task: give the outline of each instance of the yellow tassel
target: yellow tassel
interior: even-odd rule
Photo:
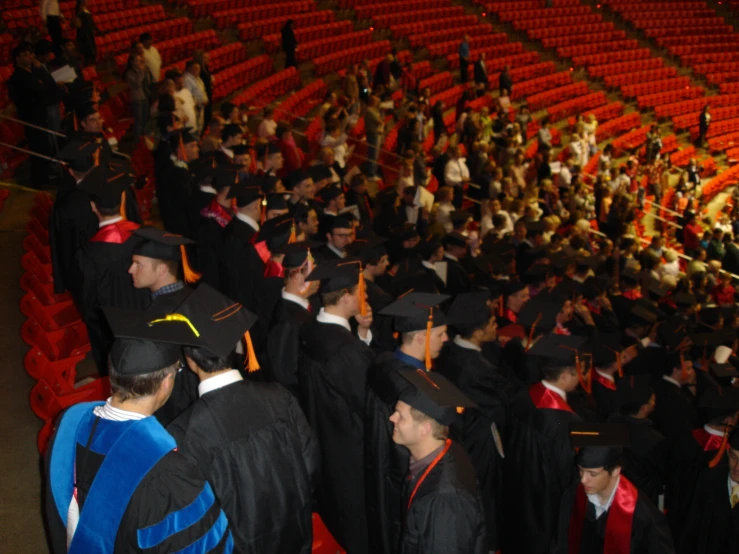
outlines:
[[[727,449],[729,432],[729,428],[730,427],[726,426],[723,437],[722,442],[719,449],[713,459],[709,463],[709,468],[715,468],[720,462]]]
[[[366,286],[365,281],[363,275],[361,264],[360,265],[360,269],[358,285],[358,298],[360,313],[361,316],[367,316],[366,290]]]
[[[181,134],[179,140],[178,152],[178,156],[181,162],[182,161],[186,161],[186,156],[183,139]]]
[[[288,241],[288,244],[292,244],[296,242],[296,227],[294,221],[292,222],[290,234]]]
[[[94,167],[95,167],[99,166],[100,152],[100,148],[96,149],[96,150],[93,155]]]
[[[427,371],[430,371],[432,368],[432,364],[430,350],[430,337],[433,326],[433,308],[430,308],[429,315],[426,328],[425,349],[425,366]]]
[[[246,353],[247,359],[245,360],[248,371],[250,373],[254,372],[260,369],[260,366],[257,359],[249,330],[244,334],[244,338],[246,343]]]
[[[185,245],[180,245],[183,272],[185,281],[188,283],[193,283],[197,281],[201,278],[201,275],[193,270],[190,266],[186,251]]]
[[[120,212],[120,216],[125,220],[127,219],[126,216],[126,193],[124,190],[121,194],[121,200],[119,212]]]
[[[617,351],[616,355],[617,371],[620,378],[622,378],[624,374],[623,369],[623,367],[621,357],[621,353]]]

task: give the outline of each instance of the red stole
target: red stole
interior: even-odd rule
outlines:
[[[553,332],[555,333],[553,334],[564,335],[571,335],[571,332],[560,324],[558,322],[555,327]]]
[[[137,223],[126,220],[122,220],[113,224],[107,225],[99,229],[97,233],[90,239],[90,242],[100,242],[114,244],[123,244],[130,237],[134,230],[138,229],[141,226]]]
[[[700,446],[705,452],[712,451],[716,451],[720,449],[723,439],[723,435],[714,435],[707,432],[704,428],[692,429],[692,434],[694,438]]]
[[[607,517],[603,554],[628,554],[630,549],[633,518],[638,496],[638,492],[635,486],[622,475],[621,475],[612,504],[607,514],[600,517]],[[587,508],[588,500],[583,488],[582,484],[578,484],[575,500],[570,519],[568,538],[568,554],[579,554],[581,545],[582,530]]]
[[[641,292],[636,289],[632,289],[622,293],[623,296],[627,298],[632,300],[636,300],[642,297],[642,296]]]
[[[233,215],[229,212],[218,202],[216,198],[213,198],[209,204],[201,210],[200,215],[204,217],[213,219],[224,229],[233,217]]]
[[[505,310],[504,317],[511,321],[511,323],[516,323],[517,321],[517,314],[512,311],[511,309],[507,308]]]
[[[604,387],[609,390],[616,391],[617,389],[615,382],[609,380],[597,372],[598,371],[593,370],[592,373],[593,380],[597,382]]]
[[[529,388],[529,394],[532,401],[538,410],[545,408],[563,411],[568,411],[574,413],[574,411],[565,400],[563,400],[559,394],[547,388],[540,382],[533,385]]]
[[[270,258],[266,263],[264,273],[265,278],[273,277],[277,277],[282,278],[285,274],[283,266]]]
[[[266,241],[257,242],[253,239],[252,243],[260,258],[264,264],[267,264],[271,256],[271,254],[267,246]],[[253,236],[256,237],[256,235]]]

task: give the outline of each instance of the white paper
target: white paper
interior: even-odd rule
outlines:
[[[75,71],[70,65],[66,65],[50,73],[52,77],[56,82],[63,83],[71,83],[78,77]]]
[[[448,269],[446,261],[442,261],[434,263],[434,269],[437,274],[446,287],[447,281],[447,271]]]

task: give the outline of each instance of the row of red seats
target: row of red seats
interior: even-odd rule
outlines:
[[[687,64],[691,65],[696,64],[696,65],[706,63],[718,63],[735,62],[739,61],[739,52],[719,52],[715,53],[695,54],[687,54],[682,56],[682,61]]]
[[[723,171],[715,177],[703,185],[701,189],[701,198],[706,203],[710,202],[711,199],[728,187],[736,185],[739,180],[739,164]]]
[[[492,26],[487,24],[477,24],[468,26],[454,27],[450,26],[441,30],[429,31],[419,34],[406,37],[412,48],[419,48],[431,44],[444,41],[451,40],[464,35],[474,36],[478,36],[493,32]]]
[[[635,128],[641,125],[641,115],[637,112],[633,112],[615,118],[598,125],[596,132],[596,140],[600,142],[619,135],[625,132]],[[595,109],[588,113],[596,113]]]
[[[453,87],[431,97],[430,102],[432,106],[441,100],[447,107],[451,106],[455,106],[467,89],[467,86],[461,84]]]
[[[357,20],[371,19],[395,13],[413,12],[420,14],[414,20],[421,22],[428,20],[424,13],[431,9],[450,8],[451,4],[450,0],[408,0],[402,3],[394,2],[378,2],[370,4],[356,6],[353,8]]]
[[[422,9],[412,12],[399,11],[397,9],[383,13],[379,15],[372,14],[372,21],[377,28],[389,28],[397,24],[407,23],[409,19],[420,21],[430,21],[440,19],[458,17],[466,14],[461,6],[449,6],[445,7]]]
[[[318,79],[307,86],[299,90],[285,100],[278,106],[274,108],[275,117],[280,120],[291,124],[295,118],[303,118],[314,107],[321,102],[328,89],[327,85],[322,79]]]
[[[618,76],[642,71],[653,70],[657,70],[664,67],[664,62],[661,58],[652,57],[615,63],[611,63],[600,65],[589,65],[587,69],[590,76],[606,78],[610,76]]]
[[[661,39],[668,37],[690,36],[696,34],[697,31],[704,35],[709,34],[722,35],[729,34],[733,32],[732,28],[724,23],[713,25],[707,25],[691,27],[663,27],[655,29],[644,29],[646,35],[660,43]]]
[[[552,74],[556,71],[556,63],[549,61],[514,67],[509,72],[514,83],[518,83],[545,76]],[[502,66],[501,68],[497,62],[494,64],[497,71],[493,73],[493,67],[488,67],[489,84],[492,89],[498,88]]]
[[[547,113],[551,121],[554,122],[588,111],[606,104],[607,100],[604,91],[591,92],[547,107]]]
[[[492,51],[493,47],[506,44],[508,41],[508,37],[506,33],[497,33],[484,36],[470,38],[470,45],[471,49],[482,49],[488,51]],[[460,41],[457,39],[429,45],[427,47],[430,56],[435,57],[445,56],[458,51]]]
[[[434,73],[435,69],[431,66],[431,62],[428,60],[424,60],[419,62],[411,64],[411,71],[413,76],[419,81],[426,78],[430,76]]]
[[[229,67],[215,74],[215,84],[213,92],[214,100],[224,98],[236,90],[267,76],[273,71],[273,64],[271,58],[266,55],[262,55]]]
[[[541,17],[534,19],[525,19],[513,21],[513,26],[518,30],[526,31],[548,27],[561,27],[568,28],[569,26],[599,23],[602,19],[599,14],[590,14],[586,15],[561,17],[548,14],[548,12],[544,12]]]
[[[529,108],[534,112],[563,101],[568,100],[577,96],[586,95],[589,91],[587,83],[581,81],[556,88],[550,89],[543,92],[528,96],[527,101]]]
[[[719,54],[736,51],[736,43],[732,42],[722,42],[715,44],[709,44],[687,45],[673,46],[668,49],[670,53],[681,58],[686,55],[694,55]]]
[[[617,51],[632,50],[639,47],[639,42],[635,39],[628,39],[624,40],[614,40],[606,42],[592,43],[586,43],[561,47],[557,48],[557,55],[564,58],[575,58],[579,56],[583,56],[593,54],[599,54],[604,52]]]
[[[14,70],[14,64],[9,64],[4,66],[0,66],[0,109],[5,108],[9,103],[9,93],[8,88],[5,84],[6,82],[11,76]]]
[[[691,158],[695,157],[697,153],[695,146],[689,144],[688,146],[675,152],[670,155],[670,160],[673,166],[680,167],[684,166],[688,164]]]
[[[548,26],[526,30],[527,35],[531,38],[538,40],[549,38],[560,37],[564,35],[579,35],[605,32],[614,30],[614,24],[611,22],[605,22],[601,20],[592,23],[585,24],[581,23],[568,26]]]
[[[692,68],[698,73],[703,75],[707,75],[711,73],[736,71],[738,67],[739,67],[735,61],[717,62],[705,63],[698,63],[692,64]]]
[[[547,8],[551,9],[556,8],[579,6],[580,4],[579,0],[523,0],[515,1],[507,0],[509,1],[489,2],[484,4],[489,10],[495,13],[509,9],[513,6],[522,10],[529,10]]]
[[[713,137],[708,139],[708,147],[711,152],[719,152],[735,146],[739,145],[739,131],[735,131],[729,133]]]
[[[739,36],[732,34],[702,34],[687,36],[678,36],[662,37],[655,40],[659,45],[668,49],[671,47],[676,46],[710,45],[719,43],[736,45],[739,41]]]
[[[461,26],[477,24],[479,19],[472,15],[463,15],[461,16],[447,17],[438,19],[426,20],[422,22],[404,23],[391,26],[390,29],[395,39],[399,39],[406,36],[422,34],[425,32]]]
[[[655,108],[658,106],[674,103],[680,101],[703,97],[706,91],[700,86],[691,86],[686,88],[679,88],[674,90],[643,95],[636,98],[637,104],[640,109],[647,108]]]
[[[564,71],[524,81],[519,83],[515,83],[511,95],[511,100],[516,101],[537,93],[540,91],[547,91],[550,89],[568,84],[572,82],[572,78],[569,72]]]
[[[503,44],[492,48],[480,49],[471,49],[471,60],[478,60],[481,52],[486,54],[486,67],[489,73],[494,70],[501,70],[507,65],[511,68],[515,68],[537,62],[540,58],[539,54],[534,51],[524,52],[523,44],[519,42]],[[446,57],[448,67],[452,70],[458,69],[460,65],[459,57],[457,53],[449,53]]]
[[[94,15],[95,24],[100,32],[106,32],[138,26],[142,21],[151,22],[167,19],[169,17],[160,3],[155,5],[142,7]]]
[[[156,43],[156,47],[160,54],[164,66],[170,65],[189,56],[196,50],[200,49],[205,50],[209,50],[218,44],[219,40],[214,29],[193,33],[183,37],[175,38]],[[127,64],[129,55],[126,53],[115,56],[115,61],[120,72],[123,72]],[[211,57],[210,64],[213,71],[213,61]]]
[[[278,17],[290,17],[295,14],[314,11],[316,8],[314,0],[298,0],[269,4],[263,4],[233,9],[225,9],[219,5],[226,3],[221,0],[205,0],[205,2],[194,5],[190,7],[197,12],[199,7],[203,13],[199,17],[211,16],[217,26],[223,28],[230,27],[241,21],[252,21],[260,19],[268,19]]]
[[[18,167],[28,158],[27,154],[18,151],[4,146],[0,146],[0,174],[5,178],[11,178]],[[20,144],[24,137],[24,129],[21,124],[5,120],[0,122],[0,136],[5,143],[16,145]]]
[[[376,48],[377,52],[382,52],[382,55],[375,54],[371,54],[369,58],[362,58],[362,60],[366,61],[370,72],[373,74],[378,64],[386,58],[386,53],[390,51],[391,45],[389,41],[380,41],[369,44],[368,46],[382,45],[382,48]],[[411,62],[413,55],[409,50],[404,50],[397,53],[396,57],[401,65],[404,65]],[[341,69],[337,70],[337,74],[339,77],[344,78],[347,72],[346,66],[354,62],[347,62]],[[317,62],[314,59],[314,64]]]
[[[624,50],[584,55],[572,56],[573,63],[578,66],[594,66],[616,64],[630,61],[646,59],[652,57],[652,53],[650,49],[646,48],[638,48],[636,49]],[[590,71],[590,67],[587,69]]]
[[[655,68],[643,71],[637,71],[630,73],[606,76],[604,79],[605,84],[610,87],[619,87],[631,84],[635,84],[644,83],[657,80],[663,80],[677,76],[677,70],[673,67],[663,67],[659,69]]]
[[[297,52],[296,56],[299,61],[303,61],[336,52],[337,49],[344,48],[348,49],[367,44],[372,41],[372,31],[368,30],[363,30],[338,35],[322,39],[315,40],[301,45]]]
[[[296,31],[303,27],[317,25],[333,21],[334,17],[333,11],[329,10],[321,10],[323,11],[310,12],[295,14],[289,16],[284,16],[238,23],[237,27],[241,41],[247,41],[257,39],[270,34],[280,31],[290,17],[294,22],[294,28]]]
[[[709,127],[709,134],[713,135],[722,133],[716,132],[719,129],[718,122],[729,119],[739,117],[739,105],[730,105],[723,107],[715,107],[716,105],[713,101],[714,97],[708,97],[703,102],[704,105],[709,103],[712,104],[711,115],[711,123]],[[692,113],[671,118],[673,122],[673,128],[677,130],[686,130],[698,126],[699,118],[703,105],[700,105],[698,109]]]
[[[678,29],[689,28],[702,28],[725,24],[724,19],[718,16],[709,16],[707,17],[688,17],[676,18],[669,20],[665,19],[651,20],[646,20],[639,23],[646,33],[650,33],[656,31],[663,31],[670,28]]]
[[[130,48],[132,41],[136,40],[141,33],[148,32],[152,34],[155,43],[175,38],[179,36],[185,36],[192,33],[192,22],[187,18],[184,17],[145,25],[111,33],[101,36],[96,36],[95,41],[99,55],[104,56],[117,54]]]
[[[495,12],[502,21],[507,22],[512,22],[516,20],[536,19],[548,15],[552,17],[577,17],[586,16],[591,13],[589,7],[580,5],[570,7],[541,9],[542,8],[520,10],[515,7],[515,3],[508,3],[506,11]]]
[[[133,120],[130,108],[130,98],[128,90],[124,90],[112,97],[105,103],[100,105],[99,111],[106,128],[110,129],[113,135],[119,142],[133,124]]]
[[[260,81],[252,85],[237,95],[232,101],[236,105],[242,104],[264,106],[269,105],[277,97],[301,86],[300,75],[295,67],[290,67]]]
[[[692,112],[697,118],[697,116],[709,100],[702,98],[693,98],[695,99],[686,100],[662,105],[655,107],[655,115],[659,118],[665,118],[672,117],[674,122],[677,118],[674,116],[681,116]],[[723,104],[716,104],[717,99],[728,97],[732,95],[720,95],[709,98],[712,106]],[[739,101],[739,95],[735,98]]]
[[[313,26],[297,28],[295,34],[298,44],[302,44],[308,42],[351,32],[354,28],[351,22],[345,20],[328,23],[323,23]],[[275,52],[281,49],[281,33],[274,33],[262,37],[263,44],[268,51]]]
[[[542,45],[547,48],[564,48],[584,44],[608,44],[613,42],[626,40],[627,36],[625,31],[619,30],[613,30],[611,31],[598,32],[576,35],[565,35],[554,37],[545,38],[541,40]]]
[[[95,0],[91,8],[94,13],[105,13],[115,11],[120,11],[140,6],[140,0]],[[78,0],[59,1],[60,10],[67,20],[71,20]],[[38,2],[31,0],[37,8]]]
[[[0,59],[5,60],[12,63],[11,57],[13,49],[16,43],[16,39],[9,33],[0,33]]]
[[[733,70],[735,71],[720,72],[714,73],[710,73],[706,75],[706,80],[711,84],[715,85],[719,85],[725,82],[732,82],[736,81],[739,77],[739,70]]]
[[[665,3],[654,1],[649,1],[637,3],[630,2],[630,0],[604,0],[604,4],[612,7],[616,7],[620,10],[627,10],[630,12],[647,12],[651,11],[656,12],[664,8]],[[688,10],[705,8],[706,4],[701,0],[692,0],[688,1],[669,2],[670,9],[677,10]]]
[[[446,72],[438,73],[430,77],[423,79],[418,82],[418,88],[422,90],[429,87],[431,94],[435,94],[453,86],[454,82],[454,78],[452,74],[447,71]]]
[[[657,81],[642,83],[621,86],[621,93],[627,97],[634,97],[652,94],[682,88],[689,88],[692,82],[688,76],[679,77],[657,80]]]
[[[347,49],[341,49],[340,51],[318,57],[313,59],[314,71],[316,75],[323,75],[340,69],[368,58],[376,58],[369,64],[372,69],[389,53],[392,47],[390,41],[379,41]],[[408,61],[412,56],[405,50],[406,55],[405,60]],[[398,59],[401,59],[399,54]]]
[[[211,73],[218,72],[228,67],[246,60],[247,56],[247,51],[242,43],[236,42],[207,51],[208,57],[208,66]]]
[[[739,111],[732,108],[723,108],[728,111],[725,114],[732,118],[727,118],[714,122],[713,119],[708,130],[707,137],[712,137],[722,135],[733,132],[739,131]],[[690,126],[691,136],[694,140],[698,138],[699,130],[698,125],[696,124]]]

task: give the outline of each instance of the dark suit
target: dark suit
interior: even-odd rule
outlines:
[[[477,85],[483,85],[486,90],[488,88],[489,82],[486,68],[483,63],[481,59],[474,63],[474,80]]]
[[[725,250],[725,254],[722,260],[722,268],[730,273],[739,274],[739,246],[734,243],[730,243]]]

